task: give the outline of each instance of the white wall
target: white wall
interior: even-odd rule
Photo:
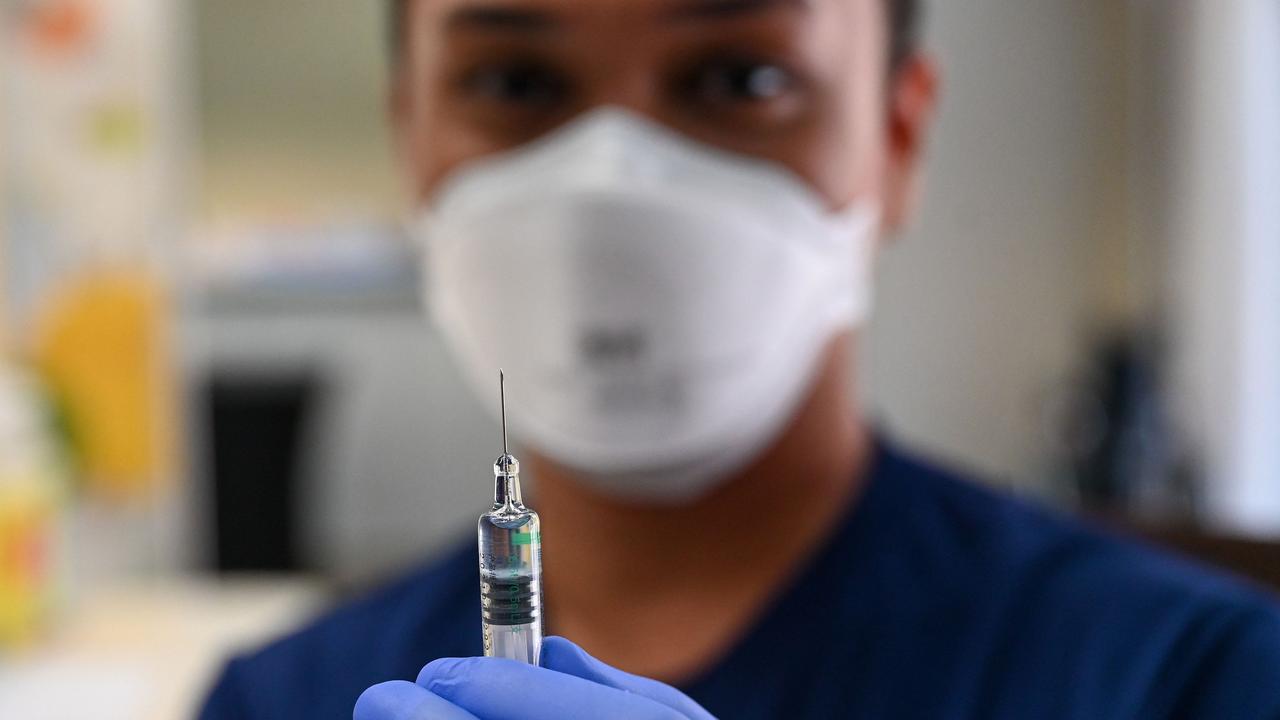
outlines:
[[[399,197],[385,125],[385,50],[382,21],[385,0],[192,0],[197,39],[202,167],[199,178],[204,189],[200,210],[206,220],[238,220],[244,217],[305,217],[394,212]]]
[[[1166,27],[1177,58],[1165,75],[1172,96],[1173,139],[1162,156],[1172,202],[1163,209],[1173,256],[1165,294],[1173,321],[1180,417],[1191,432],[1204,465],[1208,518],[1220,527],[1274,537],[1280,533],[1280,82],[1280,3],[1273,0],[1190,0],[1181,5]]]

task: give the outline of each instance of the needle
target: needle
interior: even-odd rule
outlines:
[[[507,428],[505,412],[505,376],[503,370],[499,370],[500,379],[501,418],[503,439],[503,451],[504,455],[508,454],[507,433]]]

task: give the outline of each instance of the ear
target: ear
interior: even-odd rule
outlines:
[[[883,228],[886,235],[893,235],[902,228],[914,212],[919,191],[922,162],[935,115],[939,89],[938,69],[935,61],[925,54],[914,54],[904,60],[891,79],[888,96],[888,115],[885,127],[887,151],[885,157],[883,185]]]

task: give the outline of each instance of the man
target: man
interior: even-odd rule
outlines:
[[[858,388],[849,348],[865,315],[873,246],[908,216],[936,93],[935,68],[915,47],[916,4],[909,0],[402,0],[397,7],[393,121],[413,192],[423,207],[431,311],[465,373],[490,397],[499,365],[508,370],[512,422],[538,481],[536,503],[544,528],[546,624],[555,637],[545,643],[541,668],[481,657],[475,545],[469,542],[422,570],[227,668],[204,711],[203,718],[323,718],[354,712],[360,720],[551,718],[1280,718],[1280,612],[1259,592],[1003,498],[897,450],[846,403]]]

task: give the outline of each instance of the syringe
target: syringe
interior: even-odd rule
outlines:
[[[542,617],[540,520],[537,514],[522,504],[518,460],[508,452],[505,409],[505,378],[500,370],[500,392],[502,413],[503,453],[494,464],[495,484],[494,502],[490,511],[481,516],[478,523],[479,556],[484,652],[486,656],[512,659],[538,665],[543,634]]]

